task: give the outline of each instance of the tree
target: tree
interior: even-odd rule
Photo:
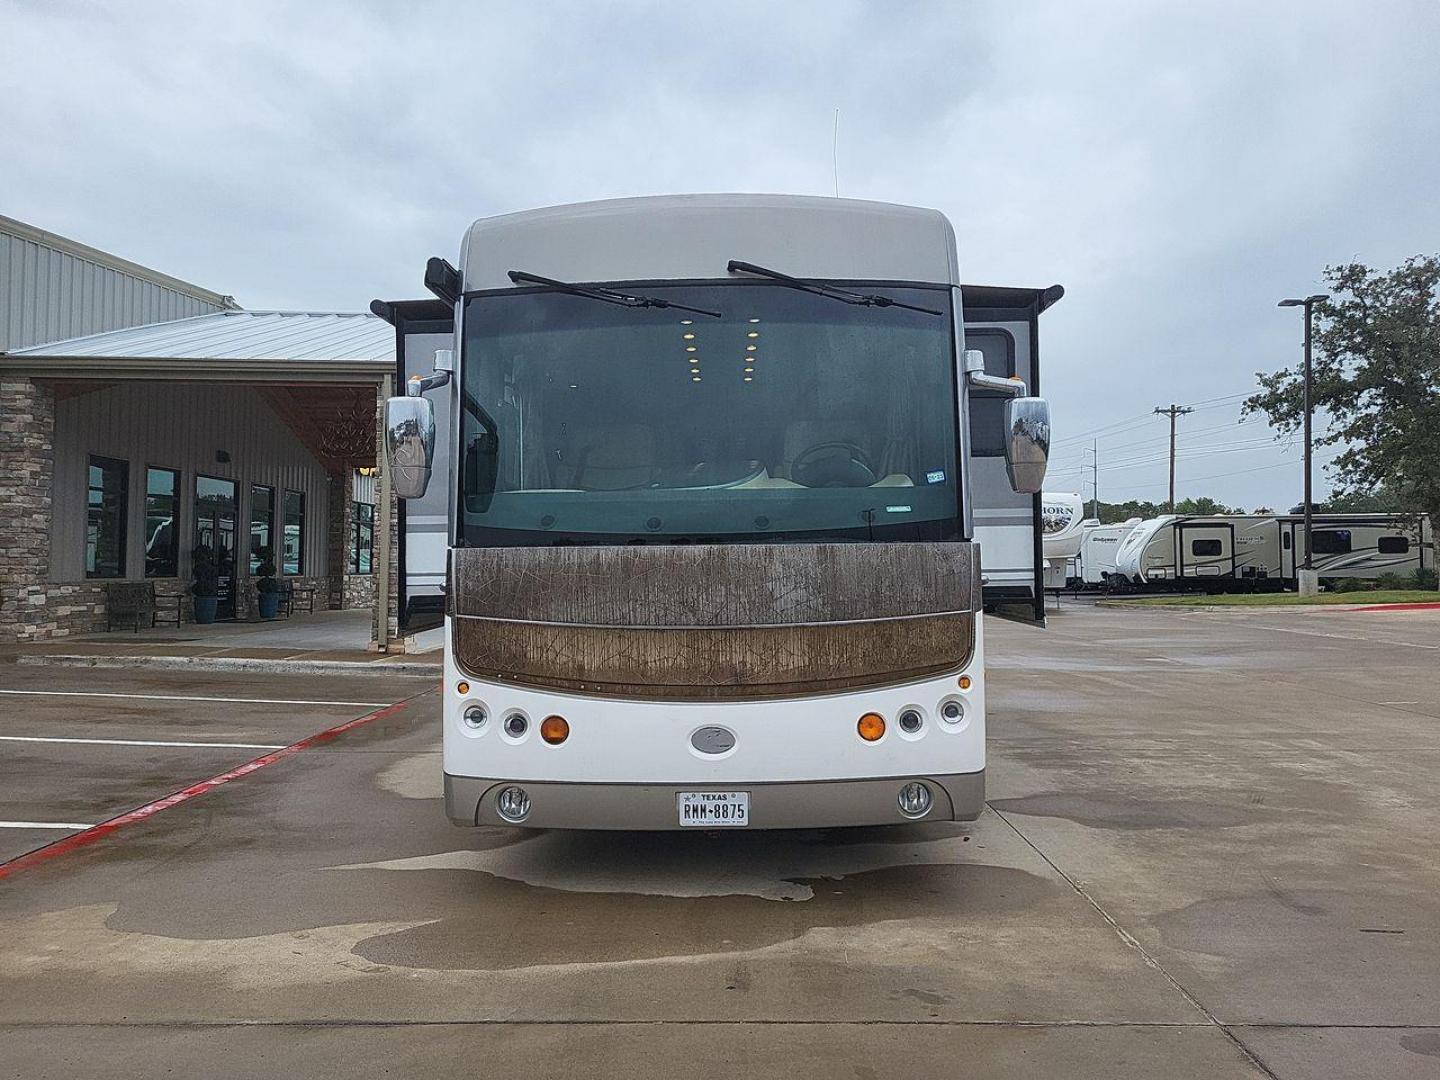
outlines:
[[[1331,430],[1315,439],[1315,446],[1341,445],[1344,449],[1327,466],[1334,473],[1341,503],[1383,492],[1408,510],[1427,512],[1440,521],[1440,294],[1440,256],[1416,256],[1385,273],[1358,263],[1327,267],[1325,274],[1333,296],[1315,307],[1313,400],[1316,410],[1330,414]],[[1265,413],[1274,427],[1291,434],[1303,425],[1303,369],[1299,364],[1270,374],[1256,373],[1262,390],[1245,401],[1244,413]]]
[[[1099,503],[1098,512],[1099,520],[1105,524],[1121,523],[1133,517],[1151,518],[1165,513],[1164,507],[1152,502],[1137,500],[1131,500],[1121,503]]]
[[[1403,498],[1392,491],[1382,488],[1375,491],[1363,492],[1354,491],[1334,494],[1327,500],[1318,506],[1319,511],[1337,513],[1400,513],[1414,508],[1405,506]]]
[[[1243,508],[1231,508],[1209,497],[1186,498],[1176,503],[1174,512],[1178,514],[1207,516],[1228,514],[1243,513]]]

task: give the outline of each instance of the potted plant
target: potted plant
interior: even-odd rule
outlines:
[[[257,569],[259,576],[256,586],[259,615],[264,619],[274,619],[278,615],[282,593],[281,585],[276,576],[276,568],[271,548],[267,547],[259,550],[259,561]]]
[[[219,589],[219,568],[213,549],[205,545],[197,545],[191,550],[192,580],[191,591],[194,598],[194,613],[196,623],[204,624],[213,623],[216,617]]]

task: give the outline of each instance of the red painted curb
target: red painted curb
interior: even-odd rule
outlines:
[[[127,825],[142,821],[157,813],[190,800],[274,763],[331,740],[348,731],[392,714],[411,702],[431,691],[427,690],[362,716],[316,733],[281,749],[273,751],[213,777],[197,782],[164,797],[146,804],[0,864],[0,880],[26,868],[89,845]]]
[[[1392,611],[1440,609],[1440,602],[1413,602],[1411,603],[1382,604],[1350,608],[1349,610],[1362,612],[1377,611]]]

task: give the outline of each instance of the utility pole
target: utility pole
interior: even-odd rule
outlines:
[[[1180,406],[1173,403],[1167,408],[1156,407],[1153,411],[1157,414],[1170,416],[1169,463],[1169,495],[1167,507],[1169,513],[1174,513],[1175,505],[1175,473],[1176,451],[1176,422],[1178,417],[1193,412],[1193,408]]]
[[[1099,520],[1098,503],[1098,438],[1092,440],[1092,518]]]
[[[1302,595],[1314,595],[1318,584],[1314,579],[1312,561],[1313,508],[1312,503],[1312,424],[1313,402],[1312,339],[1313,310],[1315,305],[1328,299],[1328,294],[1316,294],[1303,298],[1291,298],[1280,301],[1278,307],[1303,307],[1305,320],[1304,333],[1303,401],[1304,421],[1304,476],[1303,480],[1304,546],[1303,576],[1297,574],[1298,590]]]

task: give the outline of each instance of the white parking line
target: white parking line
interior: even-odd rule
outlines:
[[[174,701],[261,704],[329,705],[373,708],[389,706],[393,702],[371,702],[294,699],[263,699],[228,697],[191,696],[102,692],[51,691],[3,689],[0,694],[36,696],[52,696]]]
[[[37,822],[17,821],[0,821],[0,828],[21,829],[54,830],[77,831],[88,829],[91,825],[75,823]]]
[[[0,736],[0,741],[13,742],[110,745],[152,747],[263,749],[268,750],[283,749],[286,744],[264,744],[200,742],[162,741],[66,737]]]
[[[1394,641],[1386,639],[1375,639],[1353,634],[1338,634],[1284,627],[1254,624],[1257,628],[1279,632],[1335,639],[1351,642],[1358,640],[1389,646],[1409,647],[1430,650],[1440,650],[1440,645],[1403,641]]]

